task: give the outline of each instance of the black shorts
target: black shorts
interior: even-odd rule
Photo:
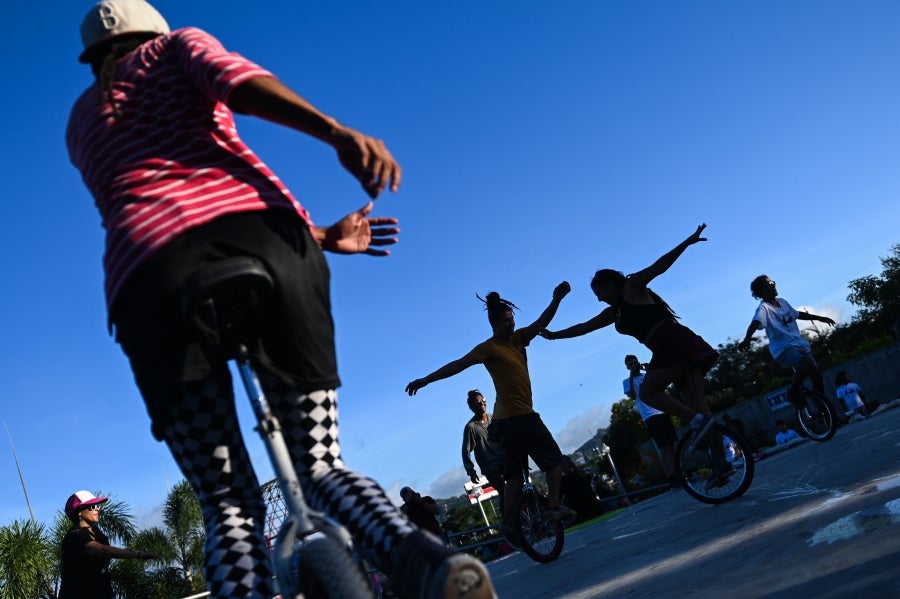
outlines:
[[[181,311],[181,289],[186,279],[197,270],[222,259],[237,256],[253,256],[265,263],[275,281],[275,298],[261,330],[261,339],[267,368],[282,376],[301,392],[336,388],[339,384],[336,361],[329,289],[330,275],[324,256],[309,231],[307,224],[294,212],[272,210],[229,215],[186,232],[155,253],[128,278],[110,310],[110,319],[116,330],[116,339],[128,357],[137,383],[152,419],[154,435],[158,438],[167,420],[171,398],[177,396],[177,386],[185,382],[203,380],[216,370],[220,376],[228,367],[207,353],[185,324]]]
[[[529,414],[500,419],[493,419],[488,428],[490,440],[501,444],[508,455],[504,474],[507,481],[522,481],[522,464],[527,462],[529,455],[539,469],[546,472],[556,466],[564,463],[563,454],[537,412]]]
[[[648,418],[645,422],[649,435],[657,447],[660,448],[670,445],[674,445],[677,439],[677,434],[671,418],[668,414],[657,414]]]

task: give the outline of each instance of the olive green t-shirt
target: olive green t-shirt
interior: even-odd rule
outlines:
[[[514,416],[533,413],[532,389],[527,366],[527,356],[525,348],[529,342],[523,342],[521,331],[515,331],[508,341],[503,341],[492,338],[477,345],[470,353],[477,361],[485,366],[491,376],[497,395],[492,417],[497,420]]]

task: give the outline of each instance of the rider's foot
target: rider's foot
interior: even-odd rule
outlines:
[[[497,599],[487,570],[481,561],[469,554],[457,552],[443,544],[439,538],[425,531],[418,530],[405,538],[392,554],[392,573],[391,578],[394,592],[403,599]]]
[[[692,436],[688,445],[689,451],[693,452],[698,445],[705,437],[715,422],[714,418],[699,413],[689,422],[692,429]]]
[[[543,513],[546,519],[552,522],[557,522],[574,518],[577,516],[577,512],[565,505],[560,504],[557,508],[549,508]]]

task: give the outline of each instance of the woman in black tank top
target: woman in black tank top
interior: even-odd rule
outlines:
[[[610,305],[599,314],[588,320],[559,331],[542,330],[541,336],[552,340],[579,336],[613,324],[619,333],[634,337],[653,352],[641,389],[641,400],[652,407],[690,422],[700,436],[705,435],[712,423],[712,415],[705,397],[703,377],[718,357],[718,353],[698,335],[678,322],[676,315],[664,300],[647,286],[653,279],[667,271],[688,246],[706,240],[701,234],[706,225],[702,223],[694,233],[646,268],[627,276],[618,271],[607,269],[598,270],[591,282],[591,288],[599,301]],[[668,384],[673,384],[682,392],[683,402],[664,392]]]

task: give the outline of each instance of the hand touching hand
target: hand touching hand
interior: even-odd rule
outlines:
[[[367,218],[367,215],[372,211],[374,203],[370,201],[361,209],[349,214],[333,225],[325,229],[321,245],[323,249],[331,252],[345,254],[363,253],[374,256],[388,256],[390,251],[375,249],[371,246],[381,246],[395,244],[398,240],[395,236],[400,232],[398,227],[385,227],[373,228],[373,226],[388,225],[395,225],[399,222],[396,218],[384,217]]]
[[[554,299],[561,299],[565,297],[571,290],[571,285],[565,281],[556,286],[553,292]]]

